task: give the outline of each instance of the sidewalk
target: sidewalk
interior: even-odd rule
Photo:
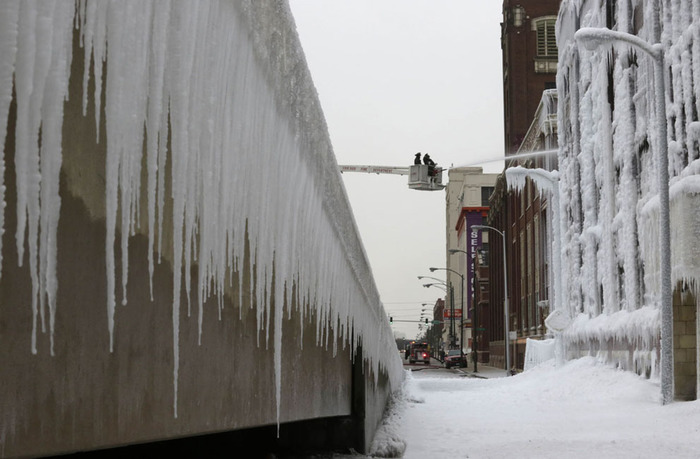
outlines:
[[[473,362],[468,368],[461,368],[457,367],[456,370],[468,377],[487,379],[505,377],[507,372],[502,368],[498,368],[482,364],[477,364],[477,372],[473,372]]]
[[[472,361],[468,367],[452,367],[452,370],[461,373],[467,377],[486,379],[505,377],[506,373],[504,369],[491,366],[479,363],[477,367],[477,372],[473,372],[473,363]],[[425,365],[421,363],[410,364],[404,360],[403,364],[404,368],[411,371],[431,370],[444,368],[444,364],[439,360],[431,357],[430,365]]]

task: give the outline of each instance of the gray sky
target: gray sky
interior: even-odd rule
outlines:
[[[408,167],[417,152],[428,153],[441,167],[482,166],[485,172],[502,172],[503,162],[478,163],[501,158],[503,154],[502,68],[500,43],[501,1],[491,0],[289,0],[301,41],[327,122],[338,164],[395,166]],[[424,288],[419,275],[445,278],[444,271],[429,272],[429,267],[446,267],[445,192],[408,190],[407,176],[345,173],[343,179],[383,303],[395,320],[418,320],[424,303],[430,303],[429,309],[445,293],[436,287]],[[394,330],[412,339],[418,334],[418,323],[394,322]]]

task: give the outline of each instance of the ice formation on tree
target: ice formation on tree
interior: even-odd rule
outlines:
[[[174,292],[172,315],[175,395],[178,382],[180,290],[198,288],[196,312],[201,327],[204,300],[216,295],[222,307],[224,292],[234,275],[242,277],[247,233],[257,304],[249,305],[234,297],[240,308],[256,307],[259,334],[264,331],[265,346],[272,330],[279,418],[282,319],[296,303],[303,323],[306,307],[314,308],[317,317],[316,334],[319,345],[327,345],[330,334],[355,350],[361,341],[365,357],[376,377],[381,369],[388,372],[392,386],[397,387],[404,375],[337,168],[323,117],[286,2],[267,5],[249,1],[126,1],[58,0],[50,2],[7,0],[0,9],[0,126],[6,126],[14,80],[17,106],[16,152],[15,159],[18,203],[17,248],[20,261],[26,244],[32,281],[35,331],[38,317],[43,327],[47,310],[52,340],[56,288],[56,229],[60,211],[58,183],[62,154],[63,102],[69,97],[83,97],[84,112],[93,103],[98,131],[103,115],[106,128],[106,246],[110,348],[115,334],[114,312],[118,300],[127,303],[128,243],[135,231],[148,232],[150,273],[163,254],[172,253]],[[166,179],[172,181],[172,215],[164,216]],[[163,247],[162,230],[172,216],[173,247]],[[83,78],[83,94],[68,94],[68,78]],[[84,59],[85,75],[70,75],[71,59]],[[114,241],[120,233],[121,273],[116,273]],[[78,33],[84,55],[71,56],[73,33]],[[198,279],[189,279],[193,264],[198,263]],[[287,304],[287,311],[270,305],[273,293],[278,305]],[[148,221],[138,221],[144,204]],[[94,80],[94,94],[88,94],[88,80]],[[5,128],[0,129],[0,146],[4,145]],[[139,196],[145,186],[147,201],[142,203]]]
[[[649,43],[662,43],[670,78],[666,90],[666,113],[662,115],[668,126],[668,139],[660,139],[654,104],[653,64],[648,56],[621,42],[607,43],[592,51],[578,45],[573,38],[576,29],[584,27],[606,27],[609,12],[603,3],[564,0],[561,5],[557,26],[559,57],[557,84],[559,95],[559,162],[562,228],[564,299],[574,322],[565,333],[570,354],[594,352],[625,368],[657,375],[659,335],[661,329],[658,215],[659,207],[656,153],[658,142],[669,142],[672,267],[672,282],[698,291],[700,276],[700,186],[700,157],[698,124],[700,81],[700,8],[690,2],[660,1],[660,17],[656,16],[651,2],[624,0],[615,3],[613,29],[636,35]],[[627,343],[634,354],[615,350],[615,343]]]

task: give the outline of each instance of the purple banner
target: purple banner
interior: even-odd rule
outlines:
[[[479,225],[483,224],[482,210],[477,211],[466,212],[466,222],[467,250],[468,254],[466,271],[467,275],[466,283],[467,285],[466,299],[465,303],[469,305],[466,317],[471,319],[472,315],[472,310],[474,299],[474,264],[477,251],[482,242],[481,237],[481,231],[472,229],[472,225]]]

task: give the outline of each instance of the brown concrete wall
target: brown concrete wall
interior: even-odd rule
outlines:
[[[192,317],[188,317],[184,292],[180,314],[178,399],[178,418],[174,417],[172,301],[172,271],[168,252],[154,274],[154,301],[150,301],[146,237],[141,231],[129,240],[128,305],[116,304],[114,353],[109,352],[106,299],[104,179],[104,140],[95,144],[94,113],[82,117],[80,96],[73,96],[65,106],[64,153],[60,192],[62,201],[58,232],[58,290],[55,329],[55,356],[49,354],[49,334],[38,331],[38,354],[31,354],[31,283],[26,250],[22,268],[18,264],[15,242],[16,216],[13,122],[8,128],[5,159],[6,209],[2,250],[3,268],[0,284],[0,457],[38,456],[276,424],[276,410],[273,353],[273,329],[267,346],[265,330],[259,332],[254,309],[247,308],[250,279],[246,273],[243,287],[236,282],[227,293],[221,321],[218,317],[216,300],[206,303],[201,346],[197,344],[198,335],[194,288]],[[332,336],[327,349],[316,345],[316,317],[308,311],[302,321],[296,311],[283,321],[281,422],[352,414],[352,369],[351,350],[340,345],[334,356]],[[81,77],[71,78],[70,95],[80,94]],[[82,76],[81,59],[74,59],[72,75]],[[244,290],[243,306],[236,304],[240,287]],[[121,281],[117,275],[118,301]],[[117,273],[121,270],[117,251]],[[166,220],[165,230],[172,224]]]

